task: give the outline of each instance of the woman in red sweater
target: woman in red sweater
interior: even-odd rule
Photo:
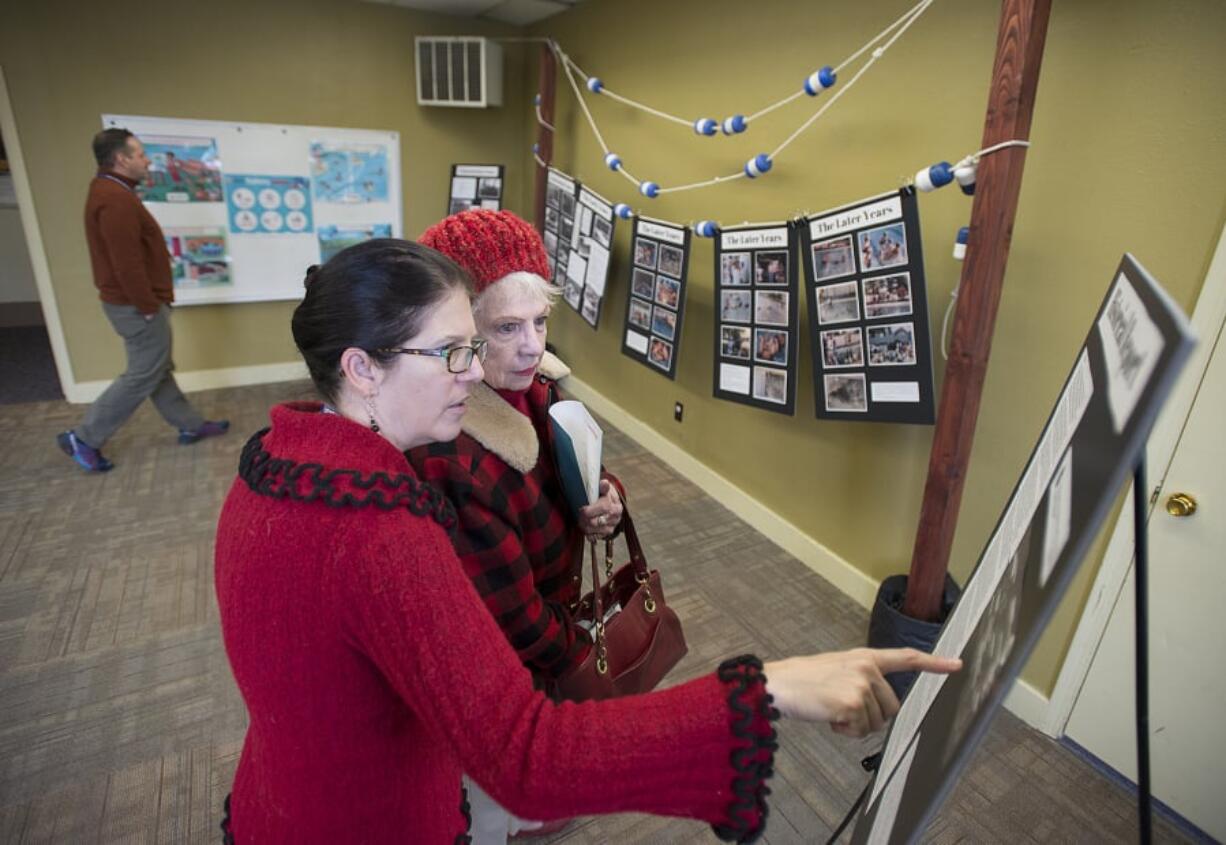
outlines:
[[[762,832],[778,715],[830,722],[840,732],[858,736],[881,727],[898,706],[881,673],[909,669],[952,671],[959,664],[908,650],[841,652],[762,664],[753,656],[729,660],[708,676],[656,693],[612,701],[556,704],[532,689],[531,679],[466,577],[448,540],[457,518],[447,499],[415,476],[402,452],[413,447],[457,436],[469,390],[483,376],[463,271],[439,253],[409,242],[381,238],[350,248],[308,276],[306,296],[293,317],[293,336],[326,403],[292,403],[272,409],[272,425],[249,440],[218,524],[215,576],[225,647],[251,718],[223,828],[231,842],[467,842],[467,811],[459,781],[463,770],[518,817],[544,819],[631,810],[707,820],[723,840],[750,841]]]

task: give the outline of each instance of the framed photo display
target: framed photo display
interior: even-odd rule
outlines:
[[[474,208],[482,208],[497,211],[502,209],[504,177],[504,165],[453,164],[451,168],[448,215]]]
[[[675,380],[677,361],[680,347],[691,233],[688,228],[645,218],[636,218],[632,241],[629,290],[622,353]]]
[[[1149,433],[1194,345],[1188,322],[1166,293],[1132,257],[1126,254],[1038,441],[957,603],[944,623],[934,654],[963,658],[963,671],[947,676],[921,674],[909,692],[886,737],[883,756],[851,840],[852,844],[917,842],[954,787],[1069,586],[1120,491],[1143,456]]]
[[[552,273],[552,282],[559,287],[565,287],[565,273],[570,241],[573,233],[578,183],[560,171],[550,168],[547,174],[545,215],[542,235]]]
[[[796,229],[792,223],[720,231],[715,248],[715,307],[716,321],[714,383],[714,397],[790,415],[794,413],[798,328],[798,276],[793,245]]]
[[[817,418],[931,425],[935,417],[930,337],[917,204],[914,189],[906,188],[812,216],[800,224],[800,255],[805,268]]]
[[[559,262],[554,272],[555,283],[563,287],[563,298],[593,328],[597,327],[606,290],[615,215],[611,205],[601,197],[586,187],[578,186],[573,218],[563,224],[559,237],[558,250]],[[563,238],[561,232],[569,231],[569,237]],[[567,195],[563,194],[560,199],[565,201]]]

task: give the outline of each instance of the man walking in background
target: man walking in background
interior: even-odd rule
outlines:
[[[173,294],[170,259],[161,228],[142,203],[135,189],[146,177],[150,162],[139,139],[126,129],[111,128],[97,133],[92,146],[100,170],[90,185],[85,212],[85,227],[95,285],[98,289],[104,313],[124,342],[128,367],[88,409],[80,425],[57,436],[59,447],[87,472],[109,471],[114,465],[100,453],[102,446],[147,397],[165,419],[179,430],[179,442],[186,445],[228,431],[229,421],[206,421],[188,401],[174,381],[170,313]]]

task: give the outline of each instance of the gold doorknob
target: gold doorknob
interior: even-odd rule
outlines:
[[[1190,516],[1196,512],[1197,508],[1197,502],[1191,495],[1184,493],[1173,493],[1166,501],[1166,509],[1169,514],[1176,517],[1185,517]]]

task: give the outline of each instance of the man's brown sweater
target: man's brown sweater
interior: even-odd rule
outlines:
[[[144,315],[156,314],[162,303],[172,303],[174,298],[170,259],[162,230],[134,191],[136,183],[117,174],[100,172],[90,184],[85,211],[85,229],[95,284],[103,302],[118,305],[133,305]]]

